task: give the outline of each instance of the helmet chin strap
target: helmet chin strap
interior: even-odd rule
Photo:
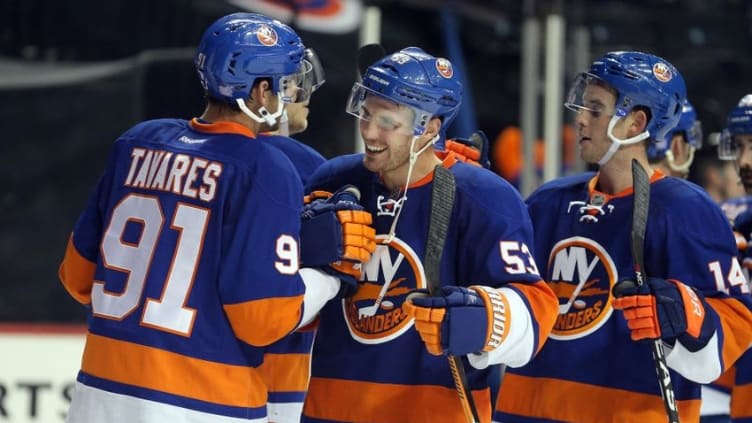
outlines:
[[[665,156],[666,154],[667,161],[671,170],[678,173],[684,174],[688,174],[691,165],[693,161],[695,151],[695,147],[690,146],[687,160],[682,164],[676,164],[675,158],[672,151],[670,149],[666,151]]]
[[[651,135],[647,130],[633,137],[623,140],[616,138],[613,134],[613,130],[617,122],[622,118],[615,114],[611,119],[608,126],[607,133],[608,138],[611,140],[611,145],[608,150],[601,158],[598,162],[598,166],[602,166],[609,161],[620,147],[623,146],[637,143],[646,139]]]
[[[389,234],[387,238],[387,243],[392,241],[394,239],[396,232],[396,226],[402,210],[407,200],[407,193],[413,169],[418,157],[428,148],[432,146],[439,141],[440,136],[437,134],[424,146],[418,151],[414,151],[415,143],[419,137],[419,135],[414,135],[411,140],[410,149],[409,161],[408,165],[407,178],[402,196],[396,203],[401,205],[398,208],[394,219],[390,228]]]
[[[240,98],[236,99],[236,102],[238,106],[245,114],[258,123],[266,123],[270,126],[274,126],[277,122],[277,119],[284,113],[284,106],[281,94],[277,92],[278,104],[277,112],[271,113],[263,106],[258,109],[258,113],[262,116],[257,115],[246,106],[245,100]]]

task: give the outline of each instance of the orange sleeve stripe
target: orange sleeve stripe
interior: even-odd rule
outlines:
[[[280,339],[294,330],[301,319],[303,295],[289,297],[278,297],[262,299],[233,304],[227,304],[223,306],[230,322],[237,337],[247,343],[254,346],[266,346]]]
[[[706,302],[714,309],[719,316],[723,332],[723,340],[722,351],[723,367],[722,371],[724,371],[740,357],[752,343],[752,333],[749,329],[752,325],[752,312],[742,303],[734,299],[706,298]]]
[[[73,234],[70,235],[68,242],[64,258],[59,268],[59,277],[64,287],[75,300],[82,304],[91,304],[91,292],[96,264],[83,257],[76,249],[73,240]]]
[[[733,419],[749,418],[752,417],[752,391],[752,385],[746,384],[748,385],[735,386],[732,391],[731,400],[730,414]]]
[[[264,362],[259,366],[258,371],[265,382],[269,391],[278,392],[302,392],[307,390],[310,373],[310,362],[311,358],[310,354],[304,354],[296,353],[284,354],[266,353],[264,356]]]
[[[615,389],[556,379],[528,377],[507,373],[503,379],[497,402],[497,411],[540,419],[576,422],[603,421],[604,416],[609,416],[609,421],[618,421],[648,423],[666,423],[665,409],[661,397]],[[700,399],[677,401],[680,420],[687,422],[698,422],[700,413]]]
[[[530,312],[532,320],[537,321],[538,329],[537,349],[536,353],[541,349],[552,330],[558,316],[559,304],[558,298],[551,288],[546,283],[541,280],[532,284],[514,283],[510,284],[516,289],[523,294],[531,308]]]
[[[117,382],[217,404],[240,407],[260,407],[265,405],[267,396],[265,386],[255,368],[248,366],[231,365],[188,357],[175,353],[129,342],[88,334],[82,361],[82,371],[100,378]]]
[[[726,388],[730,390],[733,389],[736,372],[736,367],[730,367],[715,381],[713,383],[722,387]]]
[[[317,419],[339,421],[377,421],[400,422],[416,421],[445,422],[461,422],[465,421],[462,405],[455,389],[446,387],[430,385],[401,385],[322,378],[312,378],[305,404],[304,415]],[[473,396],[481,422],[487,423],[491,422],[491,411],[490,390],[473,391]]]
[[[684,306],[685,315],[687,320],[687,328],[686,332],[691,336],[695,338],[699,338],[701,331],[703,322],[706,315],[706,312],[695,292],[688,286],[678,281],[669,279],[668,282],[673,283],[680,293]]]

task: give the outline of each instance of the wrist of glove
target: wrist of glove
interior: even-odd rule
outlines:
[[[320,270],[339,279],[341,283],[340,288],[338,292],[333,299],[335,300],[349,297],[355,294],[358,290],[361,273],[361,267],[359,263],[355,263],[343,261],[320,267],[319,268]]]
[[[648,278],[643,285],[637,285],[634,280],[626,279],[619,281],[613,288],[614,299],[613,303],[614,309],[621,310],[631,332],[631,340],[660,339],[672,343],[678,339],[689,351],[696,351],[705,346],[714,332],[712,321],[707,313],[712,311],[705,301],[703,295],[680,281],[672,279]]]
[[[353,186],[345,186],[333,194],[321,191],[315,191],[305,198],[308,203],[303,208],[301,219],[300,244],[301,266],[319,268],[341,280],[343,285],[337,297],[352,295],[357,289],[357,282],[361,276],[361,264],[368,261],[375,250],[375,231],[372,225],[372,215],[358,204],[359,194]]]
[[[415,319],[415,327],[430,353],[434,355],[462,355],[490,351],[500,346],[508,334],[509,323],[508,304],[506,297],[496,289],[482,286],[473,286],[469,288],[453,286],[446,286],[441,288],[440,296],[431,297],[426,290],[413,290],[403,305],[403,311]]]

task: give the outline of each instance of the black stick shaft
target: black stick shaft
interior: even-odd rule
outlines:
[[[431,210],[424,264],[429,292],[433,296],[440,295],[440,276],[441,258],[454,203],[455,186],[453,174],[441,165],[437,165],[434,172]],[[467,423],[480,423],[478,413],[465,372],[462,360],[456,356],[448,356],[449,364],[457,393],[460,400],[465,418]]]
[[[636,281],[639,286],[645,283],[644,250],[645,237],[649,206],[650,192],[650,183],[646,171],[637,160],[632,159],[632,169],[634,196],[631,239],[631,247]],[[655,367],[658,377],[661,394],[669,423],[680,423],[672,384],[661,339],[651,341],[651,350]]]

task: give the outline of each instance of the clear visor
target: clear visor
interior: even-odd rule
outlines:
[[[313,67],[311,63],[306,60],[303,60],[299,69],[296,73],[280,78],[280,94],[284,103],[303,103],[309,101],[311,95],[313,91]]]
[[[354,83],[345,111],[360,120],[361,128],[373,124],[379,131],[407,135],[419,135],[423,133],[428,122],[433,117],[431,113],[404,104],[398,103],[358,83]]]
[[[310,76],[311,80],[311,88],[312,92],[316,91],[317,89],[325,83],[325,76],[323,67],[318,56],[313,49],[307,48],[305,51],[305,55],[304,60],[310,64],[311,68]]]
[[[724,160],[737,160],[740,150],[737,142],[730,132],[727,129],[722,132],[719,140],[718,151],[718,155],[719,159]]]
[[[701,122],[696,120],[691,128],[687,131],[686,136],[687,141],[689,145],[699,150],[702,146],[703,142],[703,135],[702,126]]]
[[[294,74],[286,76],[280,79],[282,100],[286,103],[307,103],[310,99],[312,93],[325,83],[323,68],[319,59],[315,52],[311,49],[306,49],[304,59],[301,63],[300,70]]]
[[[608,117],[613,116],[614,112],[614,104],[615,99],[612,91],[605,82],[593,75],[586,73],[581,73],[575,79],[564,104],[566,108],[579,114],[583,112],[588,112],[593,118]]]

